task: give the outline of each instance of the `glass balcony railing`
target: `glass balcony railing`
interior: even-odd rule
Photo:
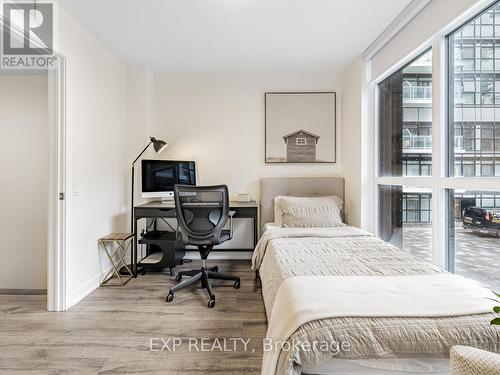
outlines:
[[[432,86],[403,86],[403,99],[410,100],[431,100],[432,98]]]
[[[432,136],[430,135],[403,135],[403,150],[421,149],[430,150],[432,149]]]
[[[403,151],[422,150],[427,150],[432,151],[432,135],[403,135]],[[458,151],[463,150],[463,136],[455,136],[455,150]]]

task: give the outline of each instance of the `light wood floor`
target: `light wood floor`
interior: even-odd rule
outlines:
[[[206,308],[207,296],[198,288],[188,289],[176,293],[174,301],[168,304],[163,301],[169,286],[175,283],[172,277],[163,274],[151,273],[130,281],[125,287],[101,287],[65,313],[49,313],[45,311],[46,295],[0,295],[0,374],[131,374],[135,373],[164,374],[260,374],[262,343],[266,330],[266,317],[259,284],[250,268],[250,261],[209,261],[210,265],[218,264],[220,271],[241,276],[241,287],[238,291],[233,288],[232,283],[213,281],[217,305],[212,309]],[[251,340],[246,351],[241,343],[235,352],[197,352],[194,344],[189,352],[188,337],[197,338],[209,338],[209,346],[213,345],[215,339],[242,337]],[[161,338],[166,340],[173,337],[184,338],[183,343],[174,351],[150,351],[151,339]],[[178,269],[198,268],[200,263],[194,262]]]

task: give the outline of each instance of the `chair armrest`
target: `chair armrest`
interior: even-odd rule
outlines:
[[[233,235],[233,216],[235,215],[236,211],[229,211],[230,230],[230,239],[232,239]]]

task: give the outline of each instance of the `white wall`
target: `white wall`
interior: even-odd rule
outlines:
[[[126,67],[71,17],[61,10],[59,24],[59,50],[67,59],[66,99],[67,145],[67,216],[66,261],[66,303],[69,308],[98,286],[102,272],[108,266],[98,248],[97,239],[111,232],[122,231],[126,229],[125,217],[127,200],[125,196],[126,178],[125,148],[126,144]],[[75,186],[79,194],[72,194]]]
[[[238,193],[247,192],[255,199],[259,200],[259,179],[268,176],[326,176],[342,174],[341,123],[337,123],[337,164],[266,165],[264,161],[264,92],[269,91],[300,91],[335,90],[338,94],[337,108],[340,113],[340,87],[338,78],[329,72],[291,73],[268,73],[186,74],[155,74],[154,79],[154,135],[169,142],[169,146],[161,158],[196,160],[200,184],[227,184],[233,199]]]
[[[46,75],[0,75],[0,195],[2,199],[2,213],[0,217],[0,255],[3,265],[0,275],[0,289],[46,289],[47,281],[47,233],[48,197],[48,137],[49,133],[48,94],[48,83]]]
[[[342,79],[342,156],[344,173],[346,188],[346,197],[345,201],[346,213],[346,222],[351,225],[357,226],[361,226],[361,210],[363,197],[361,193],[362,153],[361,123],[362,119],[362,77],[361,75],[363,66],[361,57],[357,57],[344,72]]]
[[[142,67],[137,67],[129,66],[127,69],[127,140],[126,159],[128,167],[127,173],[127,199],[130,199],[130,165],[149,142],[149,137],[154,136],[153,112],[154,104],[154,89],[153,74],[149,70]],[[141,165],[140,160],[135,164],[135,204],[139,204],[145,201],[141,196]],[[143,158],[154,157],[154,153],[151,146],[143,156]],[[130,221],[130,215],[126,218]]]

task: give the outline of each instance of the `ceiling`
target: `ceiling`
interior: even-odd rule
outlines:
[[[331,70],[341,72],[358,55],[366,49],[411,0],[83,0],[59,0],[61,6],[127,64],[144,65],[158,72],[234,72]]]

